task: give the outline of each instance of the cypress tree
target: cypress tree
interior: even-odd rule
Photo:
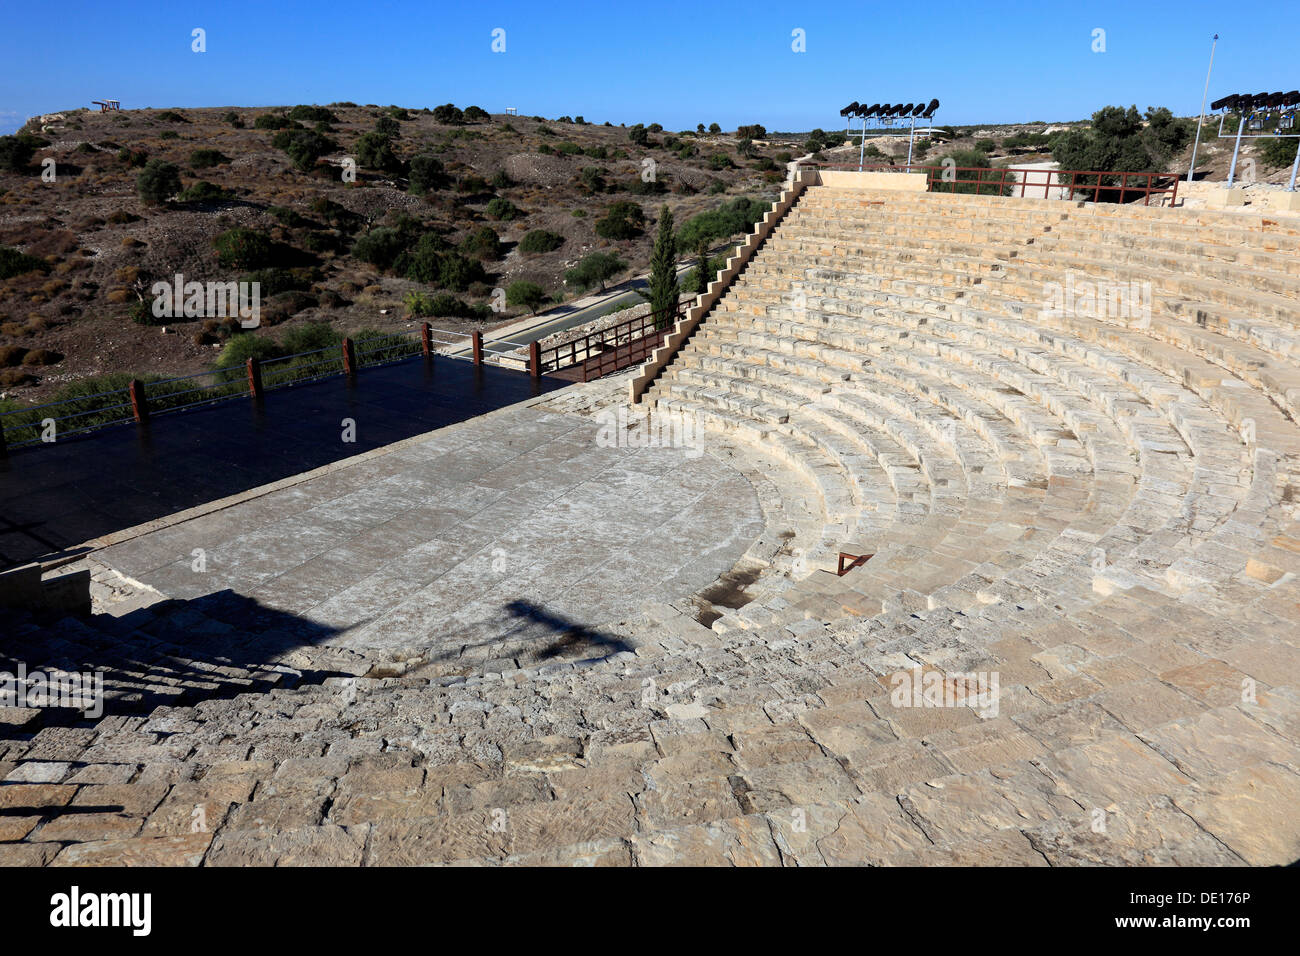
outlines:
[[[696,287],[695,291],[700,296],[707,292],[710,281],[713,277],[709,274],[709,259],[707,241],[701,240],[697,248]]]
[[[677,255],[672,213],[666,204],[661,209],[658,229],[652,255],[648,298],[658,327],[662,328],[668,325],[678,303],[680,292],[676,270]]]

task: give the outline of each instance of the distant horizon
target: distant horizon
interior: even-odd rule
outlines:
[[[985,10],[944,0],[920,8],[869,10],[844,2],[797,10],[765,0],[747,5],[741,18],[683,3],[657,5],[652,17],[638,7],[599,8],[590,3],[535,5],[508,2],[491,9],[442,8],[401,0],[381,10],[298,0],[272,5],[241,0],[202,13],[153,0],[127,4],[106,20],[101,6],[73,0],[57,30],[58,58],[53,58],[49,15],[33,7],[8,10],[0,50],[8,74],[0,103],[0,132],[11,133],[33,116],[92,105],[91,100],[113,97],[127,108],[246,108],[346,101],[421,108],[449,102],[500,113],[512,105],[523,115],[574,116],[599,124],[659,123],[674,131],[717,122],[726,131],[751,122],[790,132],[836,128],[839,108],[856,99],[895,101],[941,99],[936,125],[965,126],[1079,122],[1106,105],[1166,106],[1182,117],[1199,113],[1213,33],[1220,32],[1209,99],[1244,90],[1290,90],[1300,83],[1290,53],[1253,42],[1246,32],[1223,33],[1225,14],[1207,2],[1128,4],[1105,2],[1043,20],[1036,4],[1012,3]],[[1267,0],[1256,9],[1255,21],[1284,20],[1294,6]]]

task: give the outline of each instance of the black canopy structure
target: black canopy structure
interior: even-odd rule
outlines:
[[[1300,90],[1231,94],[1219,98],[1210,103],[1211,110],[1221,113],[1219,136],[1224,137],[1224,122],[1229,114],[1239,114],[1232,160],[1227,182],[1229,188],[1233,185],[1242,138],[1300,138],[1300,133],[1296,132],[1296,114],[1300,107]],[[1293,165],[1288,191],[1294,191],[1300,160],[1300,150]],[[1270,115],[1276,115],[1276,125],[1272,132],[1266,131],[1266,121]],[[1246,129],[1260,132],[1245,133]]]
[[[863,169],[863,163],[868,120],[874,118],[879,121],[879,129],[883,130],[891,127],[895,120],[910,120],[908,167],[910,170],[912,150],[914,142],[916,119],[930,120],[939,106],[939,99],[933,98],[927,102],[923,100],[903,103],[873,103],[869,106],[856,100],[840,110],[840,116],[863,119],[859,165],[859,169]]]

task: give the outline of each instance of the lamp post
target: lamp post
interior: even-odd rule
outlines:
[[[1215,50],[1219,36],[1217,32],[1213,37],[1212,48],[1201,108],[1200,117],[1198,122],[1191,161],[1187,178],[1188,183],[1192,182],[1200,136],[1204,118],[1204,111],[1212,69]]]

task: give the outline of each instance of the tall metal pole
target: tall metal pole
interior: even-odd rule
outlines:
[[[1208,95],[1208,90],[1217,40],[1220,36],[1216,33],[1213,37],[1212,49],[1200,113],[1191,161],[1187,178],[1187,182],[1192,182],[1200,136],[1204,118],[1205,105]]]
[[[1228,177],[1226,188],[1231,189],[1235,178],[1235,172],[1243,131],[1250,117],[1254,115],[1253,111],[1248,114],[1244,110],[1240,116],[1236,140]]]
[[[863,118],[860,151],[859,172],[863,171],[864,157],[865,141],[866,117],[865,114]]]
[[[913,145],[915,133],[915,117],[911,121],[911,130],[909,138],[909,149],[907,163],[907,172],[910,173],[910,167],[912,162],[913,150]]]

